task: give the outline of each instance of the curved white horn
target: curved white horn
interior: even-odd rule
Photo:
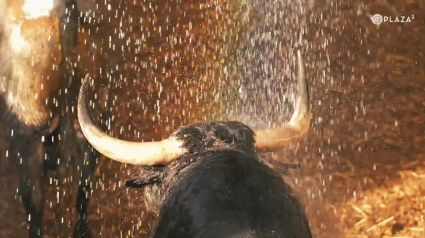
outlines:
[[[157,142],[130,142],[113,138],[102,132],[92,119],[88,106],[87,94],[90,78],[89,74],[87,74],[82,85],[79,93],[78,108],[78,118],[82,131],[89,142],[95,149],[104,155],[114,160],[119,162],[137,165],[144,165],[149,166],[169,163],[185,153],[185,149],[181,147],[182,143],[173,137]]]
[[[310,103],[307,80],[305,77],[304,66],[300,50],[297,51],[298,70],[297,89],[298,87],[296,102],[296,106],[292,117],[289,123],[279,128],[266,130],[254,130],[256,137],[255,148],[261,151],[274,151],[297,142],[303,138],[307,133],[312,115],[310,111]]]

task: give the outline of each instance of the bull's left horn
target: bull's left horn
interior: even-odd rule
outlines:
[[[104,155],[114,160],[119,162],[137,165],[144,165],[149,166],[161,164],[167,164],[184,154],[185,150],[181,147],[182,143],[173,137],[157,142],[130,142],[114,138],[109,136],[99,129],[93,120],[89,111],[88,105],[87,94],[89,86],[90,76],[87,74],[82,85],[79,93],[78,108],[78,118],[82,131],[89,142],[95,149]]]
[[[255,145],[258,150],[263,151],[274,151],[299,141],[306,135],[309,127],[312,115],[310,111],[310,103],[308,86],[304,70],[304,65],[300,50],[297,51],[298,73],[297,86],[298,90],[296,100],[296,104],[293,115],[289,123],[277,129],[261,130],[254,130],[256,137],[256,141]]]

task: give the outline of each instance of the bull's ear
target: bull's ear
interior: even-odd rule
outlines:
[[[261,160],[261,162],[281,175],[288,175],[290,169],[291,170],[297,170],[301,169],[301,166],[298,164],[291,164],[279,162],[280,161],[269,159],[271,160]]]
[[[152,184],[162,183],[162,176],[158,175],[155,175],[151,177],[142,177],[126,181],[125,184],[126,187],[141,188],[148,185],[154,185]]]
[[[167,172],[165,166],[141,166],[141,167],[137,169],[141,169],[141,173],[137,178],[126,181],[125,184],[126,187],[135,187],[140,188],[149,185],[157,184],[162,182]]]

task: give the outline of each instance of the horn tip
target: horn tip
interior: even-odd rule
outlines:
[[[297,54],[298,68],[298,75],[299,73],[298,77],[301,78],[301,76],[304,80],[304,67],[303,58],[300,50],[297,50]]]
[[[87,73],[82,81],[83,85],[88,83],[90,81],[91,77],[90,73]]]

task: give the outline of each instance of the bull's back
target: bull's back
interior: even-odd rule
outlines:
[[[221,151],[217,152],[209,152],[199,155],[202,159],[192,165],[185,171],[180,173],[181,179],[177,186],[171,188],[164,204],[161,209],[154,237],[280,237],[311,237],[309,226],[303,209],[287,184],[269,168],[257,161],[255,157],[250,157],[243,153],[235,151]]]

